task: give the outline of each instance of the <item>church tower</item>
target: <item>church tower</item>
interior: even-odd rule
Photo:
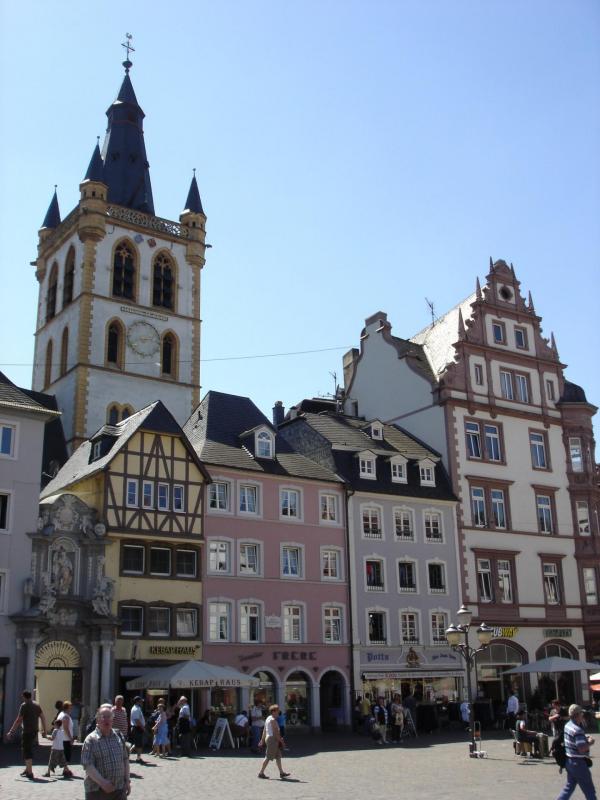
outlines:
[[[201,271],[205,261],[205,217],[194,173],[179,222],[156,217],[143,132],[144,113],[137,100],[129,74],[132,65],[128,58],[123,64],[126,73],[116,99],[107,111],[108,125],[102,151],[97,143],[81,185],[79,203],[62,221],[56,191],[39,232],[38,255],[35,264],[39,290],[32,389],[56,395],[66,435],[71,450],[105,423],[114,423],[154,401],[160,399],[182,425],[200,401],[200,325]]]

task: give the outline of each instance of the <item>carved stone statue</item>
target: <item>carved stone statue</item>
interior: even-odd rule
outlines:
[[[62,545],[54,554],[52,571],[54,583],[56,586],[59,594],[63,595],[69,593],[73,579],[73,564],[69,556]]]
[[[47,614],[52,611],[56,603],[56,590],[54,585],[48,572],[44,572],[41,577],[42,579],[42,591],[38,607],[42,613]]]
[[[111,616],[111,603],[114,596],[115,588],[115,583],[113,579],[107,578],[104,573],[105,563],[105,557],[101,555],[98,559],[97,577],[92,599],[92,605],[95,613],[101,616]]]

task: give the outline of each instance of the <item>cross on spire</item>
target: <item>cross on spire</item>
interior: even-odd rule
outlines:
[[[132,34],[126,32],[126,41],[120,45],[125,48],[127,53],[126,61],[123,62],[127,75],[132,65],[132,63],[129,58],[130,52],[135,52],[135,48],[131,44]]]

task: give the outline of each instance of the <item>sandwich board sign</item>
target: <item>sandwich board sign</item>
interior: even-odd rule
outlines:
[[[226,733],[232,750],[235,747],[228,720],[224,716],[217,719],[211,738],[209,745],[209,749],[216,750],[220,750],[224,736]]]

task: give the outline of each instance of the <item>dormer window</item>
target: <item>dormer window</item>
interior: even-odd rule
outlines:
[[[376,478],[376,459],[374,455],[368,452],[359,454],[359,463],[360,477],[375,480]]]
[[[435,463],[427,458],[419,463],[420,481],[421,486],[435,486]]]
[[[383,426],[379,423],[373,423],[371,426],[371,438],[375,440],[383,440]]]
[[[393,457],[391,460],[391,476],[392,482],[405,483],[407,482],[407,461],[402,457]]]
[[[273,458],[273,437],[269,432],[262,430],[256,436],[256,456],[259,458]]]
[[[99,441],[94,442],[92,450],[92,462],[100,458],[102,454],[102,440],[97,440]]]

